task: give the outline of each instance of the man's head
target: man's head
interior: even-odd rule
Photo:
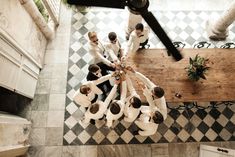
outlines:
[[[165,93],[163,89],[160,87],[154,87],[154,89],[152,91],[153,96],[157,98],[160,98],[165,95],[163,94]]]
[[[111,43],[115,44],[117,40],[117,36],[115,32],[110,32],[108,35],[108,37]]]
[[[138,23],[135,27],[135,32],[137,36],[140,36],[142,33],[144,29],[144,27],[142,23]]]
[[[85,94],[86,94],[86,95],[90,93],[91,91],[90,87],[89,87],[86,85],[81,85],[80,89],[80,93]]]
[[[95,44],[98,45],[98,38],[96,32],[88,32],[88,36],[90,41]]]
[[[97,76],[97,77],[101,77],[102,76],[100,67],[99,66],[95,64],[91,64],[88,68],[89,72],[90,72]]]
[[[136,108],[136,109],[141,107],[141,100],[138,98],[134,96],[130,99],[130,104],[134,107],[132,108]]]
[[[96,114],[98,112],[99,108],[99,104],[97,103],[93,103],[95,104],[92,104],[89,110],[92,114]]]
[[[152,118],[154,122],[154,123],[159,124],[163,122],[164,121],[163,116],[159,111],[155,111],[155,112]]]
[[[119,113],[121,109],[118,103],[116,102],[114,102],[110,104],[110,109],[111,113],[115,115]]]

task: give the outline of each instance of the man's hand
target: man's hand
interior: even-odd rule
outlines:
[[[121,79],[117,80],[116,78],[115,80],[115,84],[119,85],[121,83]]]
[[[133,73],[135,73],[135,70],[130,66],[128,66],[125,68]]]
[[[116,68],[116,65],[113,63],[112,62],[110,66],[113,68]]]
[[[124,61],[125,63],[126,57],[125,55],[121,57],[121,62],[123,62]]]
[[[121,81],[125,81],[126,79],[126,77],[125,72],[121,71],[120,73],[121,79]]]

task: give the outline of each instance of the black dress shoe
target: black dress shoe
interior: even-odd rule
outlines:
[[[138,130],[134,131],[133,130],[133,135],[139,135]]]
[[[95,125],[95,121],[96,120],[92,119],[90,121],[91,124]]]

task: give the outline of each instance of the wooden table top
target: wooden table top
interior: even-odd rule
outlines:
[[[128,65],[131,65],[136,71],[140,72],[149,78],[153,82],[157,85],[161,86],[165,91],[165,95],[167,102],[178,102],[205,101],[203,102],[212,101],[228,101],[235,100],[235,49],[183,49],[182,53],[184,57],[181,61],[175,62],[171,57],[167,56],[167,53],[165,49],[148,49],[139,52],[133,53],[128,55],[127,60]],[[189,63],[189,57],[195,57],[196,54],[209,59],[208,66],[211,68],[207,71],[206,76],[207,80],[199,80],[198,82],[194,82],[188,79],[187,73],[185,69]],[[143,96],[141,88],[144,87],[142,83],[132,76],[131,76],[134,86],[141,97],[141,99],[146,100]],[[179,93],[183,96],[180,98],[175,97],[175,93]]]

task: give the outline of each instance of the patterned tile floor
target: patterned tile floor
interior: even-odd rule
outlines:
[[[72,96],[82,83],[87,80],[85,78],[88,71],[87,69],[92,59],[87,50],[88,41],[87,36],[88,31],[93,30],[97,32],[100,39],[106,41],[107,35],[110,31],[114,31],[119,35],[119,39],[123,44],[125,43],[124,36],[125,22],[127,18],[127,12],[118,10],[112,11],[104,11],[91,10],[87,13],[82,13],[74,12],[72,17],[71,30],[71,35],[68,65],[67,92],[64,128],[64,136],[63,145],[82,145],[111,144],[122,144],[157,143],[203,141],[235,141],[235,122],[234,105],[229,106],[221,105],[217,108],[213,109],[196,109],[196,108],[185,110],[168,109],[168,118],[160,125],[156,134],[149,137],[134,136],[132,133],[136,128],[135,124],[127,123],[122,120],[115,123],[114,127],[110,129],[104,127],[104,121],[98,121],[96,125],[85,125],[78,122],[83,116],[84,110],[75,104],[72,100]],[[179,47],[192,48],[204,48],[225,47],[229,45],[234,48],[235,28],[232,24],[230,34],[226,41],[218,42],[208,41],[205,29],[205,22],[212,16],[218,16],[222,12],[196,11],[159,11],[161,12],[153,12],[161,24],[174,42],[180,42]],[[151,48],[160,48],[164,47],[152,32],[150,35],[150,42]]]

